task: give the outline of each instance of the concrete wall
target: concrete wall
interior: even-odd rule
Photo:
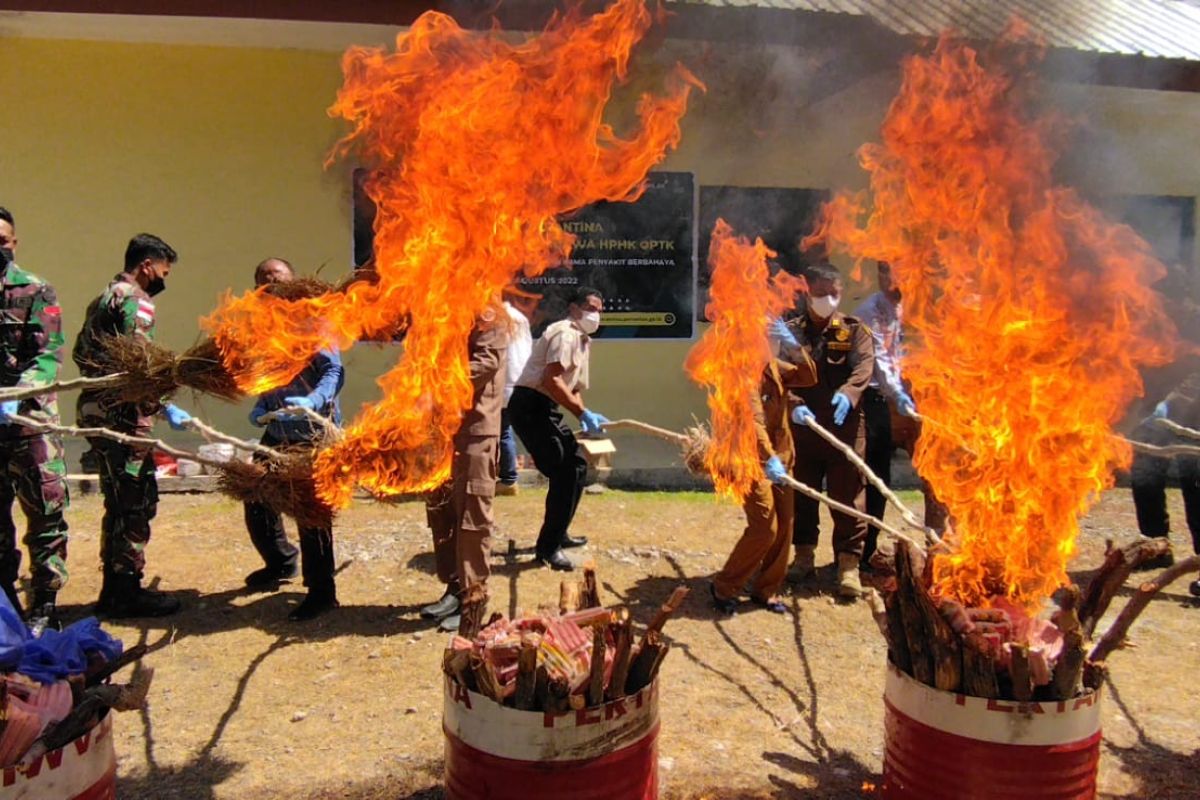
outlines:
[[[0,150],[0,201],[18,216],[19,262],[51,280],[59,290],[72,340],[87,302],[119,268],[125,240],[139,230],[160,234],[180,251],[182,260],[160,302],[160,340],[174,348],[184,348],[198,336],[197,319],[212,308],[223,290],[248,288],[254,263],[270,254],[289,258],[304,272],[344,273],[350,258],[349,165],[323,169],[322,161],[341,129],[323,113],[340,83],[337,51],[8,38],[0,44],[0,107],[4,112]],[[814,98],[811,54],[789,48],[739,48],[674,43],[640,62],[639,85],[650,84],[665,62],[682,56],[710,86],[686,118],[682,146],[663,167],[696,172],[699,185],[858,188],[865,182],[854,155],[858,145],[873,138],[897,84],[894,71],[869,73],[828,97]],[[1070,168],[1088,187],[1151,194],[1200,195],[1200,159],[1194,158],[1195,131],[1200,130],[1200,96],[1067,85],[1056,94],[1058,104],[1087,121],[1089,153],[1075,153]],[[690,343],[602,342],[595,350],[589,405],[611,417],[631,416],[678,429],[705,414],[702,394],[689,384],[680,367]],[[344,400],[348,413],[376,394],[372,381],[399,353],[361,345],[348,354],[350,381]],[[624,435],[618,441],[617,466],[665,465],[675,458],[668,446]],[[199,403],[200,412],[227,431],[250,434],[244,411],[210,400]],[[849,303],[872,287],[851,287]]]

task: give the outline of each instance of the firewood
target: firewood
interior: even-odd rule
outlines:
[[[887,640],[889,657],[893,665],[906,674],[912,674],[912,664],[901,614],[900,603],[897,592],[889,592],[885,598],[885,606],[887,613]]]
[[[669,642],[663,642],[651,666],[647,686],[656,679],[665,658],[669,651],[671,646]]]
[[[650,630],[644,636],[636,654],[632,658],[625,689],[625,695],[635,694],[650,683],[664,649],[664,644],[658,631]]]
[[[453,678],[465,689],[473,691],[477,688],[471,668],[471,650],[452,650],[448,649],[443,655],[443,669],[445,673]]]
[[[992,699],[1000,697],[996,669],[996,663],[984,638],[978,633],[968,633],[963,639],[962,651],[963,671],[962,691],[971,696]]]
[[[1084,636],[1081,629],[1075,629],[1064,633],[1063,649],[1054,668],[1051,689],[1053,699],[1060,700],[1072,699],[1078,694],[1086,655]]]
[[[596,573],[596,565],[592,562],[588,562],[583,569],[583,581],[580,592],[579,609],[597,608],[602,606],[599,591]]]
[[[537,679],[537,646],[530,641],[523,641],[518,659],[518,667],[514,697],[514,707],[520,710],[533,710]]]
[[[1078,615],[1086,636],[1092,636],[1098,623],[1118,591],[1124,584],[1134,569],[1144,561],[1160,556],[1169,551],[1169,541],[1165,538],[1141,539],[1123,548],[1110,547],[1104,562],[1087,586],[1080,604]]]
[[[1200,571],[1200,554],[1183,560],[1164,570],[1152,580],[1142,584],[1092,650],[1088,657],[1092,662],[1103,662],[1111,652],[1121,646],[1132,624],[1158,592],[1185,574]]]
[[[1108,672],[1107,666],[1103,663],[1099,662],[1085,661],[1083,673],[1083,684],[1086,690],[1094,691],[1099,689],[1102,684],[1107,680]]]
[[[549,672],[546,666],[543,664],[537,667],[535,677],[535,685],[532,708],[536,710],[545,708],[549,691]]]
[[[559,614],[564,614],[579,610],[580,606],[580,595],[579,586],[576,582],[564,580],[560,584]]]
[[[604,703],[605,661],[606,649],[606,627],[595,627],[593,634],[593,644],[587,688],[587,703],[590,708]]]
[[[926,623],[927,629],[932,635],[935,674],[934,687],[942,691],[955,692],[960,690],[963,677],[961,640],[934,604],[932,599],[923,587],[918,587],[918,597]]]
[[[485,625],[483,619],[487,611],[487,604],[488,596],[486,586],[482,584],[476,584],[468,589],[462,602],[460,614],[460,622],[458,633],[464,638],[472,640],[476,638]]]
[[[1029,661],[1028,645],[1013,643],[1010,646],[1010,653],[1011,657],[1009,671],[1012,684],[1012,690],[1013,698],[1020,702],[1030,702],[1033,697],[1033,684]]]
[[[675,588],[667,600],[661,606],[646,631],[646,636],[651,632],[660,633],[667,620],[676,612],[690,592],[690,589],[682,585]],[[643,642],[646,640],[644,635]]]
[[[470,671],[474,676],[479,693],[498,703],[502,702],[502,690],[493,665],[490,661],[477,654],[471,654],[470,659]]]
[[[627,610],[622,609],[625,618],[620,618],[610,627],[613,632],[614,648],[614,657],[612,671],[605,699],[612,700],[625,696],[625,688],[631,663],[633,636],[632,630]]]
[[[897,586],[895,597],[899,610],[910,660],[912,677],[920,683],[932,686],[935,678],[932,636],[928,635],[918,599],[920,588],[918,584],[919,578],[913,571],[913,561],[909,545],[904,542],[897,542],[896,560]]]

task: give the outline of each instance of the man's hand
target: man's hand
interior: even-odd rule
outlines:
[[[831,399],[831,404],[834,410],[833,418],[835,425],[839,426],[843,424],[851,411],[852,405],[850,400],[846,395],[841,392],[836,392]]]
[[[252,424],[257,427],[265,427],[268,423],[262,421],[259,419],[268,413],[262,404],[256,404],[251,411],[249,415],[249,419]]]
[[[585,408],[579,419],[584,433],[588,434],[597,433],[603,433],[603,425],[611,422],[607,418],[600,414],[591,411]]]
[[[810,420],[815,420],[815,416],[811,410],[807,405],[802,405],[797,407],[792,411],[791,418],[794,423],[798,425],[807,425]]]
[[[307,396],[292,396],[284,398],[284,406],[290,408],[296,408],[305,409],[311,411],[316,411],[316,403]],[[291,416],[300,416],[299,412],[291,412]]]
[[[792,347],[798,346],[798,342],[793,333],[781,318],[776,317],[769,320],[768,325],[768,336],[771,341],[777,341]]]
[[[764,464],[764,471],[767,478],[773,483],[778,485],[783,483],[783,478],[787,475],[787,471],[781,460],[776,456],[772,455]]]
[[[914,401],[907,393],[901,392],[897,400],[897,409],[898,413],[905,417],[916,418],[917,414]]]
[[[1152,417],[1160,419],[1164,419],[1168,418],[1169,412],[1168,404],[1165,400],[1156,405],[1152,413]]]
[[[187,412],[173,404],[169,404],[164,407],[163,412],[171,429],[178,431],[185,430],[192,419],[191,415]]]
[[[10,417],[18,413],[19,409],[19,401],[15,400],[8,400],[0,404],[0,424],[11,424]]]

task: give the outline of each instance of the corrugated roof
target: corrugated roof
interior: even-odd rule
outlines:
[[[1000,35],[1013,15],[1022,18],[1052,47],[1117,54],[1200,61],[1200,6],[1181,0],[987,0],[683,0],[704,5],[774,8],[844,15],[869,19],[895,33],[906,36],[930,36],[952,27],[969,38],[990,40]]]

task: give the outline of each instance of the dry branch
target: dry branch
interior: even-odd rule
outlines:
[[[625,687],[631,662],[633,639],[633,634],[627,610],[623,609],[618,614],[618,619],[612,626],[614,642],[614,657],[612,671],[605,699],[612,700],[625,696]]]
[[[649,625],[643,639],[651,633],[657,633],[661,632],[666,622],[679,608],[690,592],[686,586],[681,585],[676,587],[666,601],[661,605],[654,618]]]
[[[1169,550],[1169,541],[1165,538],[1143,538],[1123,548],[1110,547],[1103,563],[1088,585],[1078,605],[1078,616],[1085,636],[1092,636],[1099,620],[1103,616],[1117,592],[1125,583],[1134,569],[1144,561],[1163,555]]]
[[[587,696],[588,706],[594,707],[604,703],[604,692],[606,644],[606,626],[597,626],[593,631],[593,645],[587,687]]]
[[[687,435],[666,429],[633,419],[619,419],[607,423],[603,426],[606,430],[613,429],[626,429],[633,430],[682,445],[686,444],[688,439]]]
[[[1129,439],[1123,439],[1134,451],[1153,456],[1168,458],[1180,456],[1200,457],[1200,446],[1184,445],[1173,445],[1157,446]]]
[[[1183,438],[1196,440],[1200,440],[1200,431],[1192,428],[1181,425],[1167,418],[1153,418],[1153,423],[1160,427],[1169,431]]]
[[[1109,654],[1123,643],[1130,627],[1157,593],[1170,584],[1187,573],[1200,571],[1200,556],[1193,556],[1178,562],[1165,570],[1152,580],[1142,584],[1089,654],[1089,660],[1093,662],[1103,662]]]
[[[580,591],[580,598],[579,605],[580,609],[598,608],[602,607],[594,562],[588,562],[583,569],[584,578]]]
[[[10,387],[0,388],[0,402],[26,399],[53,393],[79,389],[84,390],[103,389],[118,385],[129,378],[123,373],[118,373],[96,377],[84,377],[50,383],[32,387]]]
[[[837,501],[831,497],[789,476],[785,475],[783,479],[785,484],[791,488],[834,509],[857,519],[863,520],[875,527],[880,531],[894,537],[925,554],[925,549],[919,542],[872,516]]]

